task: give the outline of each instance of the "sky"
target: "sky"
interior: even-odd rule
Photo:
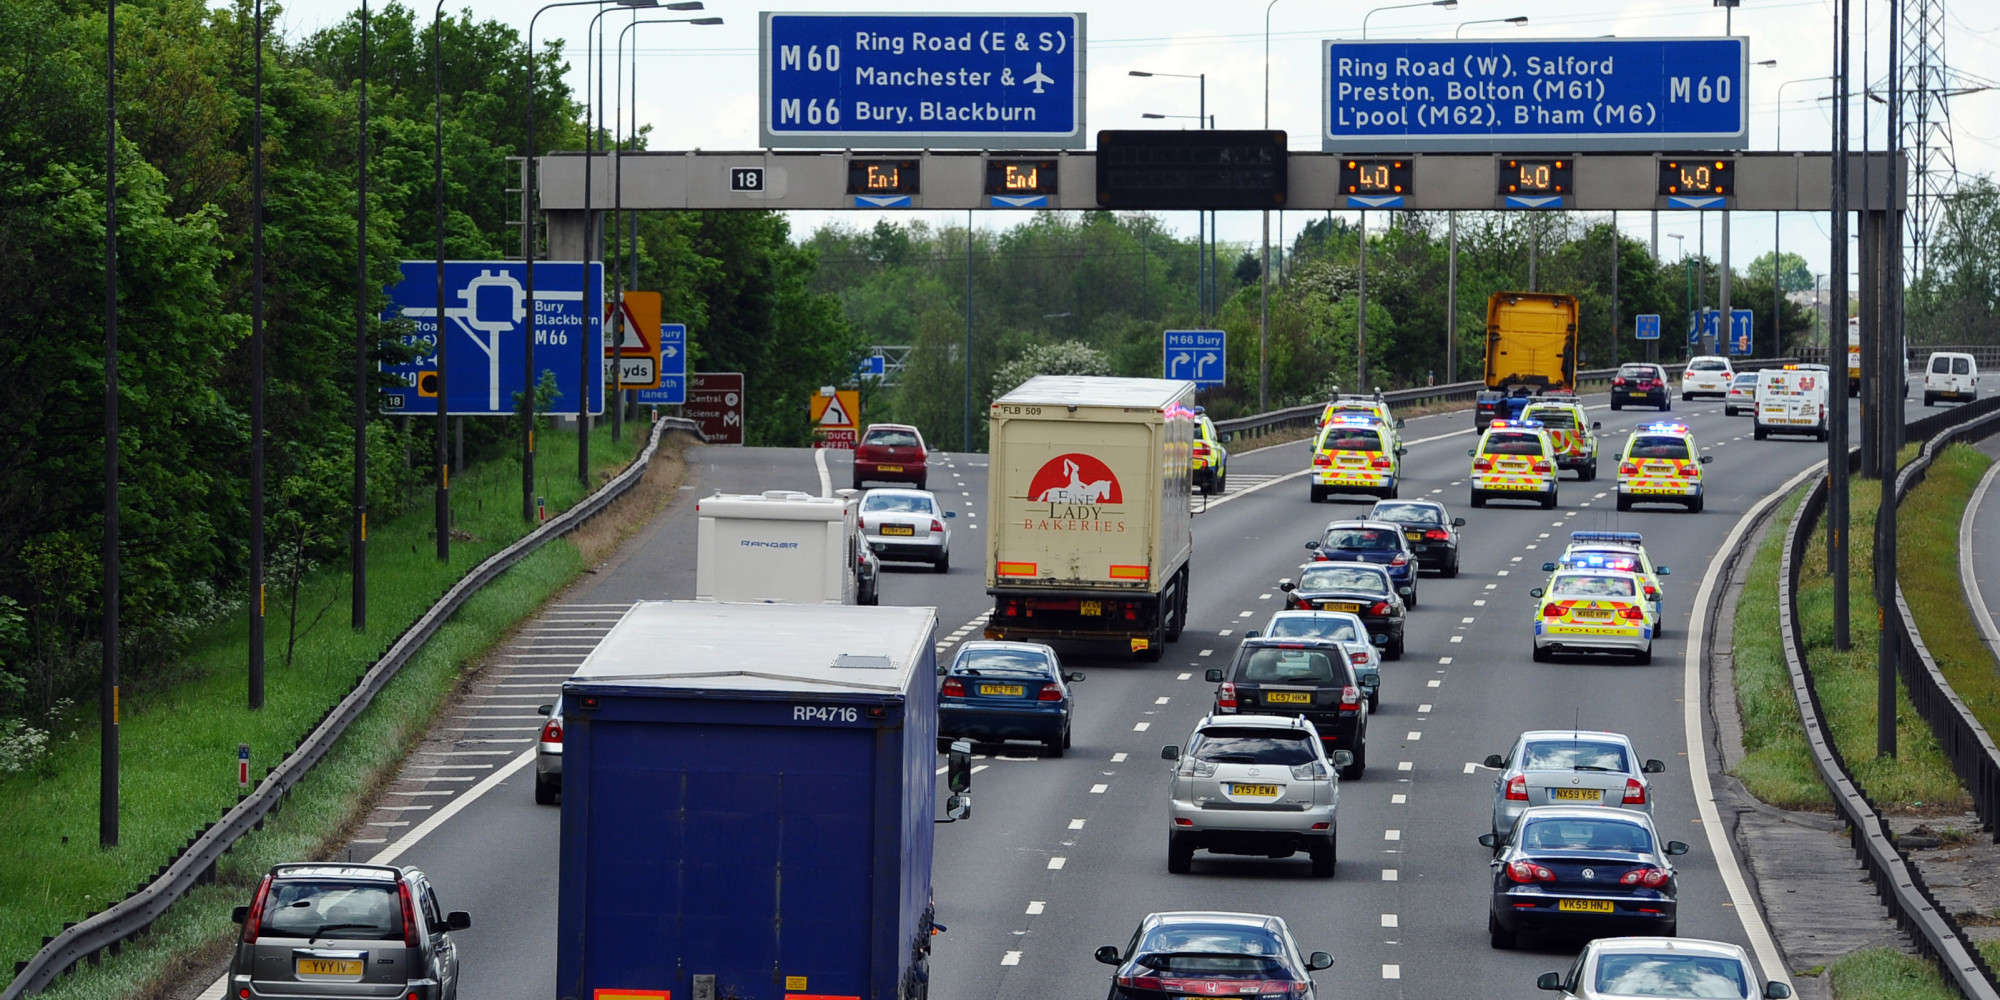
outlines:
[[[1287,129],[1293,150],[1319,149],[1320,39],[1361,37],[1361,18],[1379,1],[1273,0],[1268,8],[1251,0],[1094,0],[1040,5],[1034,9],[1087,13],[1088,129],[1159,128],[1141,114],[1195,115],[1198,97],[1196,80],[1130,77],[1128,70],[1207,75],[1207,105],[1219,129],[1263,126],[1264,15],[1270,15],[1270,127]],[[1749,39],[1750,61],[1777,60],[1776,67],[1751,67],[1750,149],[1826,150],[1830,145],[1833,0],[1745,0],[1732,13],[1705,0],[1461,0],[1457,9],[1378,10],[1368,21],[1368,38],[1448,38],[1465,22],[1528,16],[1528,24],[1465,24],[1462,37],[1521,40],[1593,37],[1715,37],[1730,33]],[[767,8],[728,0],[708,0],[704,14],[724,17],[723,26],[653,25],[637,29],[638,122],[653,126],[652,149],[752,150],[758,148],[758,13]],[[1945,61],[1973,87],[2000,54],[2000,4],[1945,1]],[[1991,173],[2000,167],[2000,86],[1951,99],[1956,165],[1965,174]],[[1704,227],[1708,256],[1721,257],[1720,221],[1689,213],[1659,212],[1660,254],[1665,261],[1695,253]],[[1830,249],[1828,216],[1795,212],[1775,221],[1784,252],[1804,255],[1815,275],[1825,272]],[[873,0],[846,4],[793,0],[770,8],[788,11],[994,12],[1014,5],[989,2]],[[550,10],[536,23],[536,39],[567,38],[573,89],[584,89],[583,35],[593,7]],[[798,237],[830,222],[865,228],[882,218],[962,225],[963,212],[849,212],[790,212]],[[1854,20],[1868,22],[1867,77],[1875,90],[1886,86],[1888,0],[1852,0]],[[278,30],[302,35],[336,22],[357,5],[351,0],[273,0],[284,5]],[[1732,221],[1731,260],[1738,270],[1773,246],[1774,214],[1745,212]],[[446,0],[448,5],[525,30],[543,0]],[[1221,241],[1255,245],[1262,231],[1257,213],[1218,213]],[[1620,213],[1620,228],[1632,238],[1650,242],[1653,227],[1647,213]],[[1867,127],[1877,148],[1883,141],[1886,109],[1870,101]],[[1192,238],[1195,213],[1157,213],[1167,225]],[[1001,228],[1021,221],[1007,212],[988,212],[974,217],[979,228]],[[1278,213],[1287,238],[1318,212]],[[1863,75],[1864,45],[1857,31],[1851,57],[1856,86]],[[1864,124],[1858,109],[1851,128],[1858,148]],[[610,26],[630,17],[615,11],[602,19]]]

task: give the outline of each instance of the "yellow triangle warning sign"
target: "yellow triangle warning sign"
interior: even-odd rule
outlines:
[[[811,399],[811,419],[817,429],[853,429],[858,427],[859,395],[856,390],[842,389],[830,395],[814,395]]]
[[[828,399],[828,404],[818,420],[819,425],[825,427],[844,427],[852,424],[852,420],[846,411],[837,395]]]

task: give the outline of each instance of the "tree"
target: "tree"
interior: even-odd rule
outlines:
[[[1802,256],[1790,253],[1783,253],[1777,267],[1783,292],[1787,293],[1810,290],[1813,286],[1813,278],[1808,264]],[[1760,282],[1769,290],[1774,267],[1773,254],[1767,253],[1757,257],[1749,264],[1745,276],[1747,280]]]
[[[994,373],[992,382],[994,399],[1000,397],[1037,375],[1092,376],[1109,376],[1115,374],[1109,358],[1094,348],[1074,341],[1032,345],[1013,360],[1002,366]]]

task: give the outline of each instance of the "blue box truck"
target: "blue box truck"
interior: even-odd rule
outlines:
[[[614,626],[563,687],[566,721],[561,826],[557,997],[569,1000],[915,1000],[927,996],[936,769],[936,618],[931,608],[660,602],[639,602]]]

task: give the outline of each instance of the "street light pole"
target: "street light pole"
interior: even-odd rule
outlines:
[[[1527,24],[1529,19],[1526,15],[1504,18],[1482,19],[1462,22],[1456,27],[1454,38],[1462,37],[1462,32],[1465,26],[1492,23],[1506,23],[1518,26]]]
[[[100,848],[117,847],[119,839],[120,800],[119,789],[120,547],[119,454],[117,225],[116,0],[106,0],[107,31],[106,52],[106,125],[104,287],[104,475],[101,602],[100,753],[99,824]]]
[[[442,140],[442,8],[447,0],[438,0],[434,14],[434,221],[436,306],[435,310],[436,418],[434,460],[436,477],[434,534],[438,561],[447,562],[450,554],[450,524],[448,432],[447,356],[445,318],[443,157]]]
[[[264,706],[265,630],[265,498],[264,399],[265,395],[264,284],[264,220],[262,79],[263,73],[263,30],[262,0],[253,3],[253,109],[251,139],[252,207],[252,324],[250,342],[251,421],[249,558],[250,562],[250,599],[255,603],[249,610],[247,707],[256,711]]]
[[[360,51],[358,87],[356,292],[355,301],[356,345],[355,360],[353,450],[352,518],[350,527],[351,581],[351,628],[358,632],[366,629],[367,416],[368,354],[367,308],[369,297],[367,266],[367,184],[368,130],[367,79],[369,67],[369,9],[367,0],[362,0],[360,11]]]

